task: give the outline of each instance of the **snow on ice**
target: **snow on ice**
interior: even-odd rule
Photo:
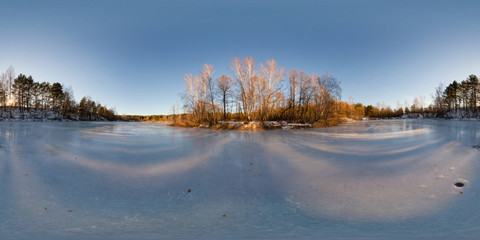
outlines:
[[[347,123],[333,128],[296,130],[246,131],[234,131],[167,127],[163,124],[141,123],[51,122],[0,122],[0,238],[21,239],[110,238],[151,239],[236,239],[281,238],[285,239],[352,238],[396,239],[415,238],[480,238],[479,173],[480,151],[473,147],[480,144],[480,123],[469,121],[419,120],[382,120]]]

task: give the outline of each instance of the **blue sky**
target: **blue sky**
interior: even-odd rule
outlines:
[[[183,74],[200,72],[203,63],[213,64],[216,70],[215,78],[224,73],[231,76],[228,66],[233,57],[252,56],[258,63],[273,58],[283,67],[319,73],[328,72],[341,80],[342,97],[345,101],[351,96],[355,101],[373,105],[383,101],[395,108],[397,101],[413,103],[413,98],[422,95],[428,100],[439,83],[447,84],[454,80],[463,80],[470,74],[480,74],[480,1],[281,1],[177,1],[93,1],[0,1],[0,71],[4,71],[12,64],[18,73],[32,75],[36,81],[58,82],[73,88],[77,102],[86,94],[108,106],[115,106],[119,114],[167,114],[184,89]]]

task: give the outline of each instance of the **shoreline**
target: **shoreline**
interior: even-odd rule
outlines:
[[[201,128],[215,130],[254,130],[261,131],[265,130],[290,129],[307,129],[314,128],[333,127],[345,122],[351,122],[349,121],[337,121],[333,124],[324,125],[320,125],[317,123],[309,124],[311,123],[301,123],[282,121],[263,121],[265,122],[257,121],[246,122],[240,121],[228,121],[225,123],[222,121],[216,124],[204,123],[199,124],[187,121],[182,121],[184,122],[171,123],[167,125],[173,127],[196,128]]]

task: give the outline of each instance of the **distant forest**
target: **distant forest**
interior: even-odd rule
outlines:
[[[172,122],[181,126],[218,125],[228,121],[237,121],[246,122],[285,121],[295,123],[308,123],[318,127],[335,125],[349,119],[358,120],[366,118],[438,118],[455,119],[480,118],[480,85],[478,77],[472,74],[462,81],[454,81],[446,86],[439,85],[432,96],[432,103],[427,106],[425,96],[415,97],[411,106],[406,100],[403,104],[398,102],[396,108],[392,108],[384,103],[378,103],[374,106],[354,102],[352,98],[347,101],[341,101],[341,91],[340,82],[333,76],[327,73],[320,75],[292,69],[288,72],[273,59],[257,65],[252,57],[241,59],[235,56],[230,63],[231,77],[224,74],[214,80],[214,66],[205,63],[199,75],[186,74],[184,80],[187,89],[181,94],[182,107],[178,102],[172,106],[170,115],[116,115],[115,110],[92,100],[89,96],[83,97],[79,102],[75,102],[72,88],[65,88],[61,83],[37,82],[31,77],[20,73],[17,77],[12,66],[0,74],[0,119],[12,118],[12,112],[52,111],[61,115],[64,119],[93,121],[100,120],[111,120],[153,122]]]
[[[177,120],[179,125],[196,126],[207,123],[213,125],[227,121],[284,121],[315,124],[317,126],[330,126],[335,125],[347,119],[378,118],[419,117],[442,118],[470,118],[479,117],[480,86],[477,76],[471,75],[465,80],[460,83],[455,81],[446,87],[439,86],[433,97],[434,102],[427,107],[425,97],[421,96],[414,99],[412,105],[407,102],[400,104],[394,109],[384,103],[379,103],[375,106],[356,103],[350,98],[348,102],[341,101],[341,89],[339,81],[327,72],[321,75],[314,73],[309,74],[295,69],[286,72],[285,68],[278,66],[276,61],[272,59],[260,64],[258,68],[255,61],[250,56],[243,59],[236,57],[231,60],[230,69],[233,76],[222,75],[214,80],[214,66],[205,63],[202,70],[198,75],[186,74],[184,80],[186,88],[182,96],[183,106],[185,114]],[[178,103],[170,110],[174,117],[179,111]]]
[[[11,118],[12,110],[18,110],[23,114],[24,112],[40,110],[51,110],[57,112],[67,119],[78,120],[100,120],[104,119],[111,120],[115,120],[115,110],[102,105],[94,101],[88,96],[81,99],[79,103],[76,102],[73,95],[73,90],[70,88],[66,88],[60,83],[38,82],[34,80],[32,76],[27,76],[23,74],[15,75],[15,71],[13,67],[9,67],[6,71],[0,74],[0,111],[3,113],[11,113],[5,115]]]
[[[177,116],[174,116],[173,114],[171,115],[117,115],[117,120],[123,121],[142,122],[172,122],[174,118],[177,118]]]
[[[439,85],[432,96],[433,102],[426,107],[425,101],[425,97],[419,97],[414,99],[413,104],[409,106],[406,101],[404,105],[398,104],[397,109],[392,109],[384,104],[377,104],[377,107],[371,106],[367,106],[365,109],[365,116],[372,118],[410,117],[442,118],[449,119],[459,119],[480,118],[480,85],[478,77],[472,73],[466,79],[459,82],[455,80],[447,86]]]

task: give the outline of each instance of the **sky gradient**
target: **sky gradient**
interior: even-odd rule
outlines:
[[[215,79],[223,74],[232,75],[228,67],[232,58],[251,56],[259,63],[273,58],[288,70],[294,69],[319,73],[328,72],[341,82],[343,101],[351,96],[355,102],[374,105],[383,101],[395,108],[398,102],[412,104],[414,97],[425,96],[428,102],[436,86],[440,83],[447,84],[454,80],[463,80],[470,74],[480,74],[480,1],[265,1],[92,1],[63,1],[0,1],[0,71],[5,71],[11,64],[20,73],[33,76],[36,81],[58,82],[73,88],[77,102],[86,94],[110,107],[115,106],[118,114],[168,114],[171,105],[180,99],[179,94],[185,89],[184,74],[200,72],[203,62],[215,65]]]

